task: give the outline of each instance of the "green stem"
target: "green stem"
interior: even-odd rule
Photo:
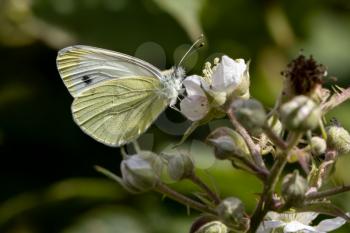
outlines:
[[[310,201],[311,200],[326,198],[331,196],[335,195],[349,191],[350,191],[350,185],[344,185],[342,186],[341,186],[333,188],[326,190],[313,193],[310,193],[310,194],[306,196],[306,200]]]
[[[248,147],[253,159],[256,164],[266,170],[266,167],[261,155],[257,146],[253,141],[251,137],[247,131],[238,121],[235,116],[233,110],[232,112],[232,108],[230,108],[227,112],[228,115],[231,121],[231,122],[239,134],[242,136],[246,143]]]
[[[192,199],[182,194],[177,192],[166,185],[162,183],[159,183],[155,189],[155,191],[157,191],[165,195],[174,200],[187,206],[202,212],[207,213],[216,214],[216,212],[212,209],[203,204]]]
[[[213,200],[216,205],[220,203],[221,201],[220,197],[205,183],[194,173],[189,177],[190,180],[198,186],[204,191],[206,192],[208,196]]]
[[[157,185],[154,189],[154,190],[159,192],[167,196],[176,201],[192,208],[200,211],[206,213],[216,214],[216,212],[210,208],[205,205],[190,198],[182,194],[177,192],[164,184],[160,182]],[[114,180],[120,184],[122,184],[120,177],[119,177],[113,173],[106,169],[99,166],[95,166],[95,169],[113,180]]]
[[[337,106],[344,102],[350,98],[350,87],[347,87],[349,88],[343,90],[342,92],[338,94],[335,94],[330,98],[331,99],[322,105],[322,110],[324,114],[331,110]]]
[[[283,150],[287,149],[287,145],[288,146],[286,142],[285,142],[273,132],[269,126],[264,126],[266,127],[263,127],[264,132],[273,143],[275,145],[281,149],[282,150]]]
[[[298,144],[298,142],[302,135],[301,133],[292,133],[288,141],[288,145],[284,151],[280,154],[271,169],[271,171],[266,183],[265,183],[263,192],[260,199],[258,204],[251,218],[251,225],[248,233],[255,233],[260,224],[268,211],[272,209],[273,199],[273,195],[276,185],[285,166],[287,162],[287,158],[289,153],[292,149],[292,148]]]
[[[235,162],[235,158],[236,159],[240,161],[251,170],[248,170],[242,166],[238,167],[239,169],[250,172],[252,174],[256,175],[261,181],[265,182],[269,174],[269,172],[267,169],[263,169],[261,168],[251,161],[244,156],[240,155],[237,153],[231,157],[235,157],[229,159],[230,161]]]

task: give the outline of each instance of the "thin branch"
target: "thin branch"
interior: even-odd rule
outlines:
[[[177,192],[164,184],[160,182],[159,182],[155,188],[153,189],[167,196],[176,201],[192,208],[200,211],[206,213],[216,214],[216,212],[210,208],[205,205],[190,198],[182,194]],[[123,183],[121,180],[121,178],[116,175],[108,170],[99,166],[95,166],[95,169],[113,180],[117,181],[119,184],[123,185]]]
[[[253,141],[251,137],[245,128],[239,123],[234,114],[232,110],[232,108],[230,108],[227,113],[231,121],[231,122],[240,135],[242,136],[246,143],[252,156],[254,161],[261,167],[265,169],[266,169],[266,167],[261,155],[257,146]]]
[[[216,214],[216,212],[212,209],[203,204],[192,199],[182,194],[177,192],[166,185],[162,183],[159,183],[155,189],[157,191],[163,194],[176,201],[192,208],[200,211],[206,213]]]
[[[340,93],[339,94],[335,94],[331,97],[329,101],[328,101],[322,105],[322,109],[323,113],[326,113],[342,103],[349,99],[350,99],[350,87],[346,89],[345,89]]]
[[[233,157],[238,160],[240,161],[251,170],[251,173],[256,175],[258,178],[264,182],[265,182],[269,174],[269,171],[258,166],[244,156],[240,155],[237,153],[236,153],[231,157]],[[235,162],[233,158],[231,159],[231,161]],[[247,171],[247,169],[241,168],[243,170]]]
[[[192,181],[192,182],[199,186],[202,190],[206,192],[209,197],[213,200],[216,205],[220,203],[221,201],[220,197],[205,183],[194,173],[188,178]]]
[[[273,143],[275,145],[281,149],[282,150],[286,150],[288,145],[286,145],[288,144],[284,141],[273,132],[270,127],[266,126],[264,127],[263,128],[263,129],[265,133],[268,137]]]
[[[350,185],[345,185],[337,187],[322,191],[311,193],[306,196],[306,200],[312,200],[326,198],[335,195],[340,194],[345,192],[350,191]]]
[[[287,158],[289,153],[293,147],[297,145],[300,138],[302,134],[300,133],[293,133],[289,139],[287,148],[280,154],[275,162],[272,167],[270,174],[266,183],[265,183],[263,192],[259,200],[259,202],[251,218],[251,224],[250,228],[248,232],[251,233],[255,233],[260,224],[268,211],[272,209],[271,205],[273,202],[273,194],[278,181],[283,170],[287,162]]]

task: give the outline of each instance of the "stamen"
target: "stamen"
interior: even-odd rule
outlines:
[[[214,65],[218,65],[220,61],[221,60],[217,57],[215,58],[214,59]]]
[[[206,62],[205,64],[205,68],[211,68],[211,63],[210,62]]]

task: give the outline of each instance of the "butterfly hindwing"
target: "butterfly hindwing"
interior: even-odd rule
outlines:
[[[162,84],[160,80],[154,77],[148,77],[138,76],[108,80],[94,86],[80,93],[75,99],[72,105],[73,118],[83,131],[98,141],[110,146],[120,146],[135,139],[147,129],[158,116],[166,107],[169,103],[167,98],[161,94]]]
[[[152,65],[135,57],[112,51],[89,46],[77,45],[75,46],[71,46],[63,49],[58,52],[57,61],[57,66],[61,76],[66,86],[73,97],[77,96],[82,92],[92,86],[107,80],[117,79],[122,77],[133,76],[154,77],[161,79],[162,75],[158,69]]]

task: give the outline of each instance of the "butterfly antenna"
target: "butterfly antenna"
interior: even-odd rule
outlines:
[[[180,61],[177,66],[180,66],[185,59],[186,58],[195,51],[204,46],[204,36],[202,33],[201,35],[192,45],[187,51],[184,55]]]

